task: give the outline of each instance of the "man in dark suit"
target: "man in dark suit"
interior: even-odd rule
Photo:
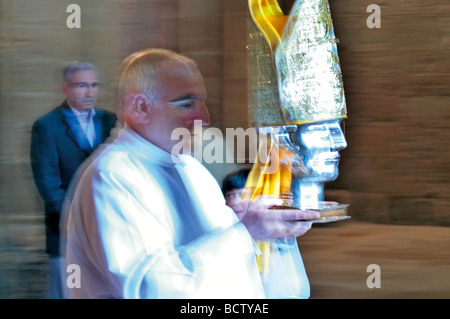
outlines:
[[[36,120],[33,125],[30,155],[34,179],[40,194],[45,202],[46,250],[50,258],[51,297],[56,299],[61,297],[61,283],[59,275],[59,226],[60,214],[67,189],[74,174],[80,165],[109,135],[116,122],[116,116],[112,112],[94,108],[98,94],[98,75],[95,66],[89,63],[76,61],[71,63],[64,69],[62,89],[66,97],[65,101],[58,107]]]

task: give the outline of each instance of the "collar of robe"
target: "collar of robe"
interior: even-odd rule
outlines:
[[[169,167],[173,167],[176,165],[183,165],[183,158],[187,155],[172,154],[165,151],[145,139],[141,136],[135,131],[125,122],[124,127],[118,134],[119,139],[126,140],[129,144],[131,143],[133,148],[133,152],[141,157],[158,165]]]

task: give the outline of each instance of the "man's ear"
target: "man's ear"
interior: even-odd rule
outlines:
[[[151,108],[149,104],[149,98],[145,94],[139,93],[133,93],[127,95],[125,99],[125,116],[135,124],[147,124],[149,120],[150,116]]]
[[[62,82],[62,90],[65,96],[66,95],[67,97],[67,93],[69,88],[69,84],[66,82]]]

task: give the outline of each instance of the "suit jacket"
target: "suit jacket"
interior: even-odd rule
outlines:
[[[115,114],[105,110],[95,109],[94,124],[96,136],[94,147],[91,147],[78,122],[70,109],[66,102],[35,121],[33,125],[30,155],[33,175],[37,188],[45,203],[46,245],[46,251],[51,256],[59,256],[59,226],[60,214],[66,191],[74,174],[80,165],[93,151],[99,145],[109,136],[111,129],[115,126],[116,120]]]

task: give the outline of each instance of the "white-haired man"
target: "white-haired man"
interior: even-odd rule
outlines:
[[[227,207],[219,185],[203,165],[189,155],[171,155],[172,147],[178,142],[171,139],[172,130],[183,127],[192,133],[195,120],[209,125],[210,120],[205,101],[207,95],[202,76],[194,61],[171,51],[160,49],[151,49],[133,54],[124,60],[119,79],[120,114],[125,124],[114,141],[103,150],[81,176],[70,206],[67,228],[67,263],[79,265],[81,272],[79,288],[68,289],[72,298],[260,298],[265,296],[255,257],[255,246],[252,240],[303,235],[312,225],[308,222],[292,222],[292,220],[318,218],[317,212],[269,209],[279,201],[266,198],[250,203],[244,217],[240,222],[231,209]]]

